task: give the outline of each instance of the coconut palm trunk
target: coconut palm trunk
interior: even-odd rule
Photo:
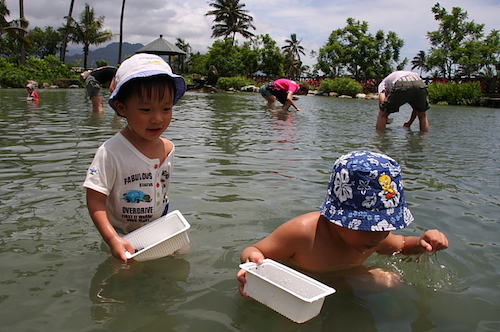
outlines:
[[[121,13],[120,20],[120,29],[119,46],[118,59],[117,63],[118,65],[121,63],[122,55],[123,34],[123,22],[124,16],[125,4],[126,0],[123,0],[122,3]]]
[[[72,14],[75,0],[71,0],[68,15],[66,18],[67,19],[66,23],[66,27],[64,31],[63,41],[61,46],[60,57],[61,62],[64,63],[66,54],[68,39],[69,31],[72,21]]]
[[[21,31],[20,48],[20,64],[24,65],[26,61],[26,54],[24,38],[25,34],[25,31]],[[20,12],[20,22],[21,22],[25,21],[24,16],[24,0],[19,0]]]

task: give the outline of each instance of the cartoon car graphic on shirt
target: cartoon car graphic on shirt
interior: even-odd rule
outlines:
[[[150,195],[138,190],[133,190],[124,194],[123,197],[124,200],[129,203],[130,203],[151,202],[151,198]]]

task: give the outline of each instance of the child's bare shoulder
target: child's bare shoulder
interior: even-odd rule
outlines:
[[[316,230],[319,220],[321,216],[319,211],[313,211],[315,212],[310,212],[293,218],[285,223],[278,228],[281,228],[283,232],[294,234],[296,236],[305,236],[308,234],[314,234]]]

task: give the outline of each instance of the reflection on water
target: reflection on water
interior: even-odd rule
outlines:
[[[190,223],[191,250],[184,256],[139,263],[121,264],[101,249],[101,239],[88,216],[82,184],[86,170],[98,146],[125,125],[108,107],[103,113],[93,113],[83,90],[41,90],[39,104],[26,103],[24,89],[0,90],[0,265],[0,318],[4,329],[11,331],[54,331],[133,330],[156,331],[431,331],[500,330],[500,307],[498,285],[500,254],[498,236],[500,228],[498,187],[500,183],[498,131],[500,114],[496,109],[434,106],[429,111],[431,132],[423,133],[401,127],[411,111],[405,105],[385,133],[374,131],[377,109],[376,101],[339,99],[307,96],[297,101],[304,112],[268,110],[259,94],[206,94],[188,93],[175,109],[174,120],[165,135],[176,144],[176,158],[170,193],[172,210],[179,209]],[[402,258],[373,256],[367,264],[397,273],[405,280],[399,289],[378,291],[353,287],[349,282],[336,285],[338,292],[328,297],[319,316],[303,324],[296,324],[253,300],[242,298],[237,291],[236,275],[241,250],[261,239],[286,220],[318,208],[325,194],[333,162],[342,154],[355,149],[366,149],[385,153],[395,158],[403,168],[408,203],[416,219],[411,226],[398,232],[405,235],[418,235],[427,229],[438,228],[448,235],[451,248],[436,255]]]
[[[92,318],[96,324],[107,328],[119,330],[132,329],[147,326],[154,326],[159,323],[171,322],[179,323],[174,319],[162,314],[171,304],[180,301],[185,290],[178,282],[186,282],[190,271],[189,262],[183,259],[176,259],[171,257],[145,262],[131,262],[126,264],[110,257],[99,265],[89,287],[89,297],[92,302],[91,311]]]

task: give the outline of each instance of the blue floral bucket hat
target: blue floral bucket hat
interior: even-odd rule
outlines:
[[[414,219],[406,203],[400,165],[393,159],[381,153],[362,151],[354,151],[340,157],[334,164],[326,197],[320,209],[321,214],[333,223],[353,230],[370,231],[390,231],[403,228],[409,225]]]

